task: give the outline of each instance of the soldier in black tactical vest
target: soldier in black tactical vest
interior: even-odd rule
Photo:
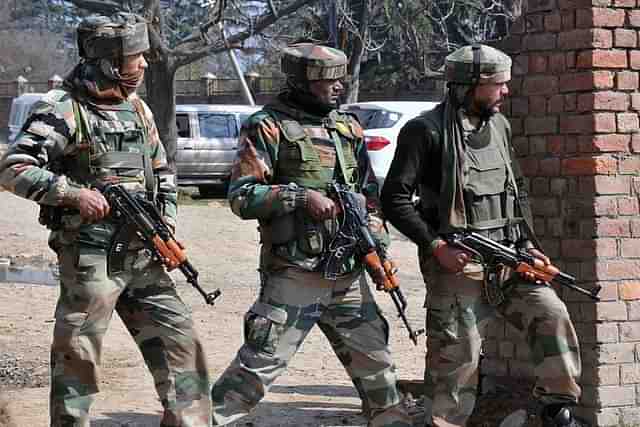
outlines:
[[[369,213],[369,228],[377,240],[389,243],[380,215],[377,184],[371,171],[363,140],[362,129],[355,119],[336,110],[336,101],[343,91],[342,80],[346,75],[347,58],[340,50],[302,42],[286,48],[282,58],[282,71],[287,75],[287,86],[277,99],[249,118],[241,133],[237,158],[233,168],[229,192],[230,207],[241,219],[258,219],[262,242],[260,265],[262,280],[259,298],[245,315],[244,324],[245,342],[231,364],[215,384],[212,392],[214,425],[228,424],[247,414],[263,397],[277,377],[282,374],[312,328],[318,325],[347,371],[360,395],[370,426],[411,426],[410,422],[396,387],[396,376],[388,345],[388,325],[381,313],[365,280],[362,263],[355,256],[345,257],[330,279],[324,273],[328,245],[336,235],[337,206],[327,195],[328,184],[336,181],[364,195]]]
[[[142,54],[150,48],[146,22],[135,14],[118,14],[113,17],[91,16],[82,21],[77,31],[81,61],[64,81],[64,88],[50,91],[35,106],[21,132],[0,163],[0,184],[6,189],[41,204],[41,220],[51,231],[49,243],[58,256],[60,276],[60,294],[56,310],[51,355],[50,418],[53,427],[90,427],[89,409],[98,391],[103,339],[115,309],[135,340],[153,377],[164,411],[161,423],[163,427],[208,427],[210,423],[210,383],[201,343],[195,332],[189,309],[178,296],[174,283],[159,260],[152,258],[139,239],[131,235],[128,250],[124,251],[124,271],[109,275],[107,253],[118,226],[103,195],[94,189],[105,183],[116,184],[155,203],[170,226],[176,226],[176,194],[175,178],[168,168],[165,154],[151,111],[136,94],[147,64]]]
[[[472,231],[506,245],[525,250],[548,266],[549,260],[542,252],[533,231],[531,215],[522,177],[511,144],[510,122],[498,111],[509,91],[507,85],[511,75],[511,58],[498,50],[482,44],[460,48],[446,58],[445,67],[448,90],[445,100],[434,109],[408,122],[399,133],[398,146],[382,191],[384,215],[400,231],[418,245],[422,272],[427,288],[427,351],[425,374],[426,424],[435,427],[465,426],[474,408],[478,383],[478,366],[482,340],[486,337],[488,322],[496,315],[502,316],[526,336],[536,378],[533,393],[539,404],[544,427],[575,427],[580,425],[569,409],[580,398],[581,390],[577,382],[581,371],[580,351],[577,336],[565,305],[550,286],[532,281],[532,277],[503,269],[498,279],[468,253],[447,243],[444,237],[455,231]],[[413,197],[416,193],[420,197],[417,205]]]

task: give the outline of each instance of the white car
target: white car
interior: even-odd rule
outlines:
[[[394,156],[399,132],[406,122],[424,112],[432,109],[439,103],[435,102],[399,101],[382,101],[378,102],[366,102],[347,104],[343,104],[340,109],[357,115],[364,130],[365,140],[374,173],[381,188]]]

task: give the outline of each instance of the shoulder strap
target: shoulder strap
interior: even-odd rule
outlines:
[[[86,176],[84,177],[86,181],[92,174],[91,167],[91,159],[94,152],[93,142],[93,138],[88,121],[86,116],[86,112],[79,102],[71,95],[71,100],[75,122],[76,122],[75,141],[76,146],[79,147],[87,141],[89,145],[88,149],[79,149],[76,154],[77,162],[81,165],[81,170],[85,171]]]
[[[143,150],[143,163],[145,179],[145,186],[148,198],[151,200],[155,199],[155,186],[156,182],[150,159],[147,150]],[[149,144],[149,132],[151,126],[147,119],[142,102],[138,97],[131,100],[131,101],[141,122],[144,133],[144,143]]]
[[[352,185],[346,181],[347,173],[345,163],[345,159],[342,142],[340,137],[335,129],[328,129],[328,131],[331,136],[334,143],[339,168],[343,183],[350,186]]]

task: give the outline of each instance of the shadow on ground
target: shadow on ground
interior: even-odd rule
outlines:
[[[358,397],[355,388],[351,386],[312,385],[307,385],[285,386],[274,385],[269,390],[270,393],[293,394],[324,396],[349,397]]]

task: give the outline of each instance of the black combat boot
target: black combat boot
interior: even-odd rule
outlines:
[[[588,427],[588,425],[574,417],[569,407],[558,405],[549,405],[542,410],[541,418],[543,427]]]

